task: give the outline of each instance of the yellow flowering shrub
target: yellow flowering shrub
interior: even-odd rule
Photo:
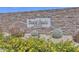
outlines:
[[[10,38],[6,40],[6,39],[1,38],[2,37],[0,34],[0,48],[0,52],[78,52],[79,50],[79,46],[75,46],[72,41],[68,41],[57,43],[55,43],[49,39],[49,40],[46,41],[45,39],[40,39],[32,37],[29,38],[25,40],[20,37],[16,37],[10,36]]]

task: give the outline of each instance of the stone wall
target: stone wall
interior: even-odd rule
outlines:
[[[18,24],[18,20],[19,21],[26,23],[27,23],[28,18],[29,19],[40,18],[47,18],[45,17],[50,18],[51,18],[51,25],[53,26],[49,28],[44,28],[36,29],[42,33],[46,33],[46,34],[51,31],[52,31],[52,27],[59,27],[60,28],[64,31],[64,34],[69,34],[73,35],[75,32],[76,31],[79,29],[79,8],[78,7],[76,8],[67,8],[59,10],[49,10],[45,11],[47,10],[42,11],[38,11],[26,12],[22,12],[12,13],[8,13],[0,14],[0,28],[4,31],[9,32],[9,26],[10,28],[12,24],[13,25],[16,21]],[[34,29],[30,28],[26,28],[26,32],[28,33],[32,31]]]

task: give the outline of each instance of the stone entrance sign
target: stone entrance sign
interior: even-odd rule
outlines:
[[[51,27],[51,18],[36,18],[34,19],[27,19],[27,26],[28,28],[35,27],[39,27],[39,28],[43,27],[47,28]]]
[[[0,32],[10,32],[9,28],[12,27],[10,26],[17,22],[15,26],[14,24],[14,29],[15,29],[19,28],[23,30],[27,33],[29,33],[33,30],[36,30],[40,32],[40,33],[47,34],[51,32],[51,30],[52,32],[54,28],[60,28],[64,33],[64,35],[74,35],[75,31],[77,31],[79,28],[79,7],[75,7],[77,8],[68,8],[56,10],[50,10],[38,11],[24,12],[9,13],[4,13],[2,14],[1,12],[0,17],[0,30],[1,28]],[[23,22],[21,24],[19,23],[18,22]],[[21,25],[22,24],[24,25]]]

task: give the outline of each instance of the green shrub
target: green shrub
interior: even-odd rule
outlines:
[[[3,36],[1,32],[0,34],[0,40],[4,39],[3,38]]]
[[[17,37],[11,36],[10,39],[5,41],[6,40],[2,39],[0,41],[0,48],[1,50],[0,51],[3,52],[78,52],[79,50],[79,46],[75,46],[72,41],[64,41],[66,42],[55,43],[50,40],[46,41],[45,39],[38,39],[34,37],[33,37],[28,38],[28,40],[24,40],[20,38],[22,37]],[[3,49],[3,50],[2,51],[2,49]]]
[[[78,43],[79,43],[79,32],[78,30],[74,36],[73,35],[73,40]]]
[[[52,33],[52,37],[55,38],[61,38],[63,35],[63,31],[61,29],[57,28],[58,29],[54,29]]]
[[[31,36],[38,37],[40,36],[40,33],[38,31],[34,30],[33,30],[31,34]]]

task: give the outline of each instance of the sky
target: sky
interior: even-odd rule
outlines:
[[[15,12],[19,12],[30,11],[42,10],[46,10],[55,9],[62,9],[64,7],[60,8],[62,7],[0,7],[0,13],[9,13],[13,12],[11,13]]]

